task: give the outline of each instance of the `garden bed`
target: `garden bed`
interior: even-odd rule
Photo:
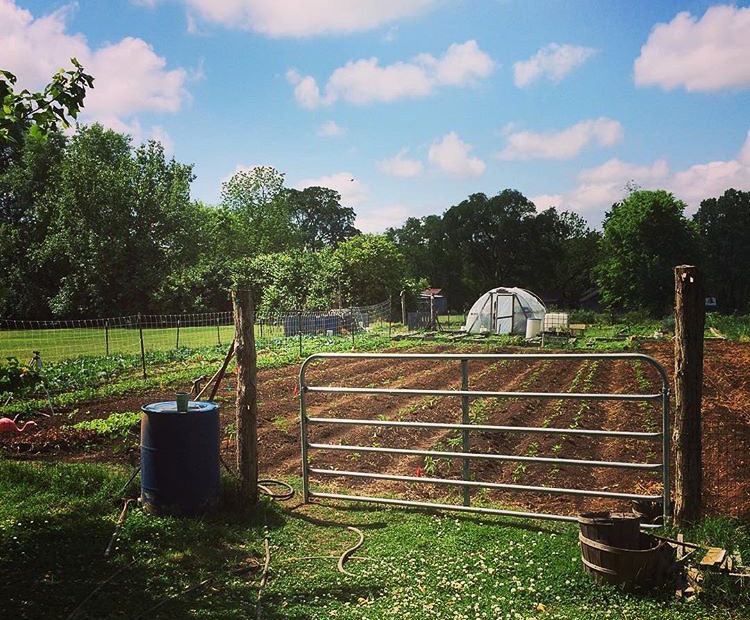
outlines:
[[[750,378],[742,374],[750,364],[750,345],[715,341],[706,343],[704,389],[704,449],[706,504],[707,513],[750,518],[750,486],[746,474],[750,440],[750,415],[745,404],[750,397]],[[14,459],[136,464],[138,460],[138,428],[109,435],[72,427],[85,420],[104,419],[114,413],[138,411],[142,404],[172,398],[173,388],[148,390],[64,408],[51,418],[36,416],[39,426],[36,432],[0,438],[1,454]],[[579,362],[513,361],[509,362],[471,362],[470,389],[615,392],[657,391],[654,372],[645,364],[626,362]],[[510,400],[474,399],[471,413],[475,422],[489,424],[625,430],[659,430],[659,408],[644,403]],[[300,475],[301,468],[299,442],[299,402],[296,390],[298,364],[259,371],[259,442],[261,473],[268,476]],[[459,388],[460,378],[458,362],[405,361],[336,359],[313,365],[308,375],[310,383],[378,387]],[[557,486],[659,494],[660,475],[607,468],[559,467],[480,461],[472,463],[472,473],[478,480],[545,486]],[[592,441],[585,437],[473,433],[473,450],[534,456],[659,462],[660,443],[610,440]],[[459,422],[461,415],[459,399],[405,396],[334,394],[309,394],[309,415]],[[455,431],[376,429],[372,427],[312,427],[312,440],[330,443],[389,446],[436,450],[459,450]],[[425,473],[460,479],[461,460],[432,460],[394,455],[372,455],[314,451],[311,459],[316,467],[385,472],[413,476],[420,466]],[[624,507],[621,501],[551,495],[480,492],[476,500],[569,514],[591,509]],[[313,483],[333,489],[333,483],[355,492],[398,494],[412,499],[456,502],[459,493],[440,487],[392,482],[374,482],[322,479]],[[219,392],[224,440],[221,445],[227,462],[233,463],[235,378],[231,374],[224,379]],[[641,350],[659,360],[671,375],[673,366],[672,345],[664,343],[644,343]],[[457,350],[446,345],[419,347],[419,351]],[[461,351],[486,352],[486,347],[462,346]]]

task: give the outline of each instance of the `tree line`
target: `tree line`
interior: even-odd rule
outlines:
[[[560,306],[575,308],[586,291],[597,290],[604,306],[619,311],[642,311],[658,317],[671,311],[673,300],[673,267],[680,264],[697,264],[706,275],[706,294],[716,298],[721,312],[747,312],[750,308],[750,275],[745,267],[750,259],[750,192],[728,189],[719,197],[704,199],[691,219],[685,215],[686,204],[665,190],[642,190],[631,186],[626,197],[605,214],[601,231],[591,230],[577,214],[549,209],[537,213],[532,202],[516,191],[506,189],[491,197],[477,193],[442,214],[409,219],[400,227],[386,231],[406,256],[408,274],[426,277],[432,285],[445,288],[454,304],[461,306],[472,302],[478,294],[497,285],[520,286],[556,300]]]
[[[444,288],[452,308],[463,309],[485,291],[500,285],[525,287],[565,307],[576,307],[584,294],[597,289],[604,305],[615,310],[643,310],[657,316],[669,312],[672,302],[672,267],[684,263],[698,264],[706,273],[707,293],[717,298],[722,311],[750,310],[750,278],[745,268],[750,252],[750,192],[728,189],[722,196],[705,199],[691,219],[685,215],[686,204],[665,190],[648,191],[629,186],[627,196],[606,212],[601,231],[592,230],[578,214],[551,208],[541,211],[519,191],[505,188],[492,197],[476,192],[439,215],[407,219],[402,226],[388,229],[384,235],[363,234],[354,227],[355,213],[334,190],[322,187],[286,188],[283,173],[266,166],[238,172],[223,184],[219,205],[207,205],[191,199],[192,166],[169,158],[156,140],[134,146],[130,137],[98,125],[80,126],[71,135],[61,132],[77,114],[92,80],[76,62],[74,70],[58,73],[43,93],[14,92],[12,73],[0,72],[0,303],[0,316],[21,319],[82,318],[131,314],[229,310],[228,291],[235,282],[251,283],[262,311],[372,304],[406,290],[412,295],[428,285]]]
[[[353,226],[355,211],[340,204],[340,194],[328,188],[314,187],[298,190],[284,187],[284,175],[267,166],[237,173],[223,185],[220,204],[212,206],[191,199],[192,167],[165,156],[163,146],[154,140],[134,147],[129,136],[95,125],[80,126],[70,138],[55,130],[42,137],[27,134],[17,152],[0,170],[0,316],[25,319],[80,318],[130,314],[141,312],[166,313],[225,310],[231,308],[228,292],[236,281],[252,282],[263,311],[377,303],[406,285],[404,257],[385,236],[362,234]]]

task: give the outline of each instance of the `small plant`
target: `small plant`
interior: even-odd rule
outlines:
[[[492,407],[493,402],[486,398],[479,398],[472,403],[469,409],[469,416],[472,423],[477,424],[481,424],[488,419],[490,410]]]
[[[436,459],[430,455],[424,457],[424,464],[422,468],[422,472],[429,477],[435,477],[436,474],[438,474],[440,463],[443,459]]]
[[[512,479],[514,483],[518,483],[523,475],[527,472],[528,466],[524,463],[519,463],[515,468],[512,473]]]
[[[90,420],[86,420],[65,428],[69,428],[92,431],[99,435],[110,438],[119,437],[125,437],[139,425],[141,420],[141,412],[125,412],[123,413],[114,413],[105,418]]]

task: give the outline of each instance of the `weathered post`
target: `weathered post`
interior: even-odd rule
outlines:
[[[402,325],[407,325],[406,301],[406,293],[403,289],[400,294],[401,306]]]
[[[702,474],[701,404],[703,375],[703,342],[705,315],[705,305],[702,278],[695,266],[683,265],[675,267],[675,396],[676,400],[674,430],[675,460],[675,521],[678,526],[698,520],[701,514]]]
[[[237,371],[237,412],[236,416],[237,436],[237,466],[239,474],[241,495],[252,503],[256,503],[258,498],[257,480],[258,476],[257,421],[257,382],[256,355],[254,337],[254,306],[251,292],[245,288],[233,291],[233,297],[235,332],[235,348]]]
[[[435,330],[436,328],[435,310],[434,303],[434,295],[430,294],[430,330]]]

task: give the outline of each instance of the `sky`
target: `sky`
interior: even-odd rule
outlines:
[[[409,218],[441,213],[474,193],[496,194],[506,188],[518,189],[541,210],[550,206],[578,213],[597,229],[606,211],[626,194],[626,185],[673,191],[692,215],[704,198],[717,196],[730,187],[750,191],[750,8],[747,4],[629,0],[106,0],[0,0],[0,67],[16,74],[19,87],[40,90],[54,73],[75,56],[96,79],[79,120],[98,123],[131,134],[135,143],[156,137],[179,162],[194,164],[193,197],[209,204],[219,203],[221,184],[238,171],[269,164],[285,174],[287,187],[326,186],[341,192],[342,203],[357,211],[356,225],[365,232],[380,232]]]

